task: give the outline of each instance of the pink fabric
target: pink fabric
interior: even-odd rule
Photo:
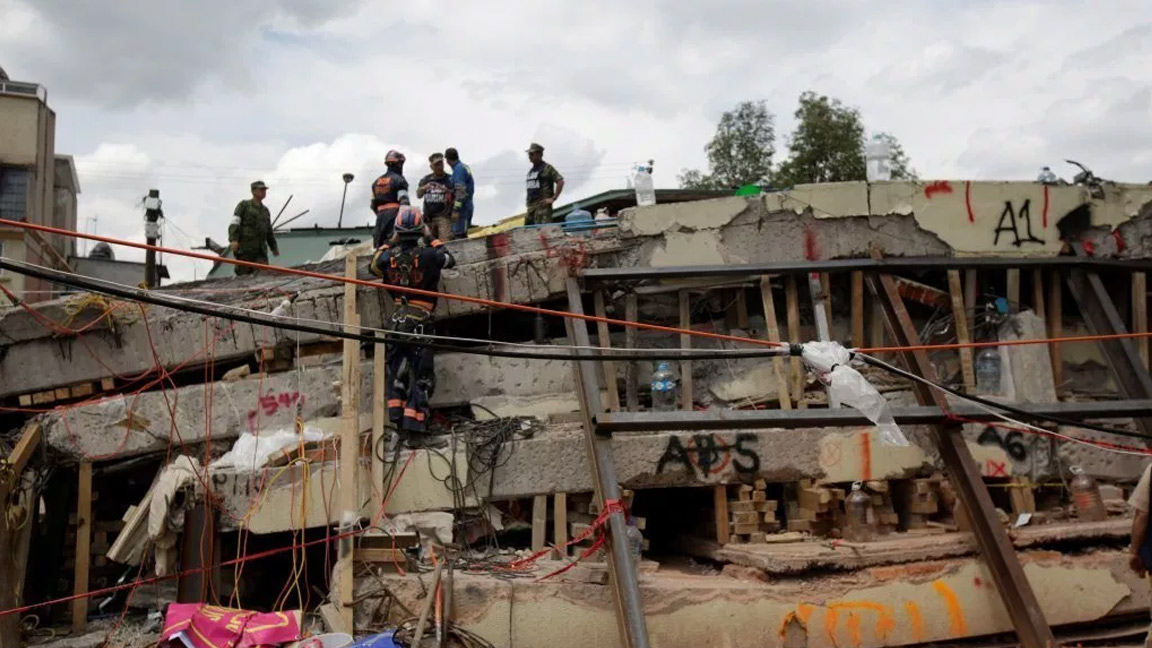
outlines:
[[[263,613],[198,604],[181,604],[173,603],[168,606],[163,637],[166,641],[182,631],[196,648],[262,648],[276,646],[300,639],[300,631],[296,613]]]

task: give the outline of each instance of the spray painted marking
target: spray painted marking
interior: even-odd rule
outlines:
[[[939,180],[925,185],[924,194],[927,199],[931,199],[936,194],[953,194],[953,189],[948,181]]]
[[[922,616],[918,607],[913,601],[905,601],[905,610],[909,618],[909,622],[911,626],[912,638],[917,641],[923,641],[925,636],[924,624]]]
[[[971,200],[971,182],[966,180],[965,187],[965,201],[969,223],[975,223],[975,217],[972,209]]]
[[[985,464],[985,469],[983,472],[983,476],[988,477],[1009,477],[1006,462],[1001,462],[990,459],[986,459]]]
[[[872,479],[872,459],[870,435],[867,432],[859,434],[861,446],[862,474],[863,480],[867,481]]]
[[[266,416],[273,416],[282,408],[291,408],[297,405],[304,406],[304,395],[297,391],[275,393],[271,392],[259,397],[259,408],[251,410],[247,413],[248,430],[255,435],[257,431],[257,419],[261,412]]]
[[[932,587],[942,599],[946,608],[948,614],[950,625],[950,632],[953,637],[959,637],[967,635],[967,630],[965,616],[958,597],[952,589],[942,580],[937,580],[932,583]]]

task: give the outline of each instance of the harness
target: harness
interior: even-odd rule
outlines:
[[[424,288],[425,269],[420,265],[421,247],[417,246],[404,247],[400,246],[388,250],[387,276],[390,284],[402,287]],[[422,331],[424,322],[430,317],[434,306],[431,302],[417,299],[409,299],[405,293],[393,298],[398,306],[390,320],[395,331],[409,333]]]

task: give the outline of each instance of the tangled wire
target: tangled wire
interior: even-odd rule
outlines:
[[[495,648],[494,644],[480,636],[453,623],[449,622],[447,626],[447,633],[444,639],[444,646],[456,646],[460,648]],[[411,647],[415,635],[418,618],[412,617],[399,624],[393,639],[398,644],[407,648]],[[425,636],[429,636],[426,631]]]

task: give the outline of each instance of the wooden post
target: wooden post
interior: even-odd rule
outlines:
[[[626,366],[626,404],[628,411],[639,412],[638,387],[639,364],[635,361],[629,361]],[[625,298],[625,320],[632,322],[638,321],[638,298],[634,292],[629,292]],[[637,349],[637,328],[629,326],[625,331],[625,346],[630,349]]]
[[[554,558],[559,559],[565,559],[568,555],[568,551],[564,546],[568,539],[567,505],[566,498],[566,493],[562,492],[554,493],[553,532],[553,541],[556,547],[554,551]]]
[[[547,508],[548,499],[548,495],[535,495],[533,503],[533,510],[531,548],[534,553],[544,549],[546,538]]]
[[[789,343],[801,343],[798,285],[794,275],[788,275],[785,280],[788,336]],[[804,399],[805,385],[805,372],[800,357],[791,357],[792,398],[796,401],[798,409],[806,409],[807,405]]]
[[[964,304],[966,317],[968,318],[968,327],[970,332],[974,330],[975,326],[975,310],[979,289],[978,283],[979,277],[977,270],[965,270],[964,279]]]
[[[340,430],[339,467],[339,503],[341,514],[341,533],[348,533],[359,520],[358,492],[358,467],[360,455],[359,425],[360,365],[359,341],[345,338],[343,350],[342,393],[342,418]],[[355,631],[353,606],[354,586],[353,560],[354,546],[353,537],[344,537],[339,541],[338,560],[337,564],[339,588],[338,594],[340,615],[345,627]],[[347,282],[344,288],[343,318],[346,332],[355,332],[358,321],[356,285]],[[345,276],[354,279],[357,275],[357,259],[355,253],[348,253],[345,260]]]
[[[864,275],[862,271],[853,271],[851,275],[851,307],[852,329],[852,344],[856,347],[864,347],[866,343],[864,336]]]
[[[714,488],[714,507],[717,541],[720,545],[724,545],[728,543],[730,539],[729,530],[729,515],[727,493],[727,487],[724,485],[716,485]]]
[[[742,286],[736,288],[736,299],[735,303],[736,313],[736,326],[741,329],[747,332],[750,327],[746,293],[745,288]]]
[[[765,275],[760,278],[761,299],[765,316],[766,328],[765,334],[768,341],[781,342],[778,320],[769,276]],[[777,385],[780,408],[786,410],[792,410],[792,405],[789,390],[788,378],[785,369],[784,359],[778,356],[772,358],[773,371]]]
[[[1043,286],[1043,271],[1038,269],[1033,271],[1033,308],[1035,313],[1040,317],[1042,321],[1046,320],[1045,300]]]
[[[833,338],[834,334],[832,329],[833,321],[831,304],[830,277],[829,273],[821,273],[819,278],[820,286],[823,297],[824,310],[829,333],[829,341]]]
[[[1050,338],[1057,338],[1062,336],[1062,291],[1063,287],[1060,269],[1053,269],[1049,284],[1048,317],[1048,333]],[[1062,347],[1059,343],[1050,344],[1050,351],[1054,382],[1058,394],[1062,383]]]
[[[25,522],[23,529],[11,528],[6,515],[0,515],[0,584],[0,609],[6,610],[20,606],[23,602],[23,583],[26,564],[20,564],[20,556],[27,558],[31,526],[30,522]],[[19,479],[41,440],[42,434],[38,424],[33,423],[25,427],[19,440],[10,455],[6,458],[7,464],[6,477],[0,474],[0,502],[7,502],[13,489],[19,488]],[[0,617],[0,648],[17,648],[21,645],[20,614],[11,614]],[[29,503],[35,502],[38,494],[29,488]]]
[[[1009,268],[1006,274],[1006,297],[1010,303],[1010,307],[1019,310],[1021,305],[1020,298],[1020,270],[1017,268]]]
[[[372,484],[373,489],[379,489],[379,496],[376,501],[377,510],[382,504],[387,487],[383,484],[385,471],[383,462],[380,455],[384,452],[387,409],[386,404],[386,343],[374,343],[373,348],[373,392],[371,449],[370,453]]]
[[[608,360],[601,361],[606,397],[606,404],[609,412],[620,412],[620,405],[617,377],[615,363]],[[594,293],[594,306],[596,317],[607,318],[605,299],[603,289],[598,287]],[[597,325],[597,333],[598,345],[605,349],[610,348],[611,342],[607,322],[599,321]]]
[[[92,462],[82,461],[78,467],[78,489],[76,513],[76,531],[74,573],[74,596],[88,593],[92,525],[91,514],[92,492]],[[81,597],[72,601],[72,634],[83,634],[87,628],[88,605],[90,601],[88,597]]]
[[[960,274],[959,270],[947,270],[949,288],[958,343],[967,345],[971,340],[968,325],[968,319],[964,313],[964,305]],[[976,385],[973,361],[973,353],[971,348],[961,348],[959,352],[963,379],[965,388],[968,393],[975,393]]]
[[[691,360],[684,360],[680,362],[681,372],[681,393],[682,409],[690,411],[693,409],[693,388],[692,365]],[[690,293],[686,290],[680,290],[679,295],[679,324],[681,329],[687,329],[691,328],[690,311]],[[691,348],[691,336],[687,334],[681,334],[680,339],[681,350],[687,350]]]
[[[1132,332],[1137,333],[1147,333],[1148,329],[1147,296],[1147,289],[1146,272],[1132,272]],[[1138,352],[1145,366],[1149,366],[1149,341],[1147,337],[1137,337],[1135,340]]]

